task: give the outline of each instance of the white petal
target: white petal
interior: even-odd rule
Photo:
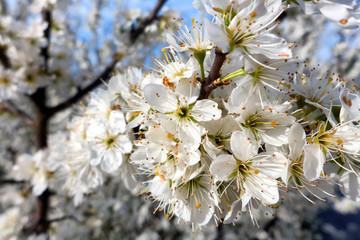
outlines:
[[[198,100],[195,105],[191,111],[191,115],[198,121],[205,121],[216,120],[220,118],[221,116],[222,111],[219,109],[218,108],[218,104],[215,102],[211,100]]]
[[[231,206],[231,210],[227,213],[224,219],[224,223],[227,224],[233,222],[239,211],[241,211],[242,207],[242,202],[241,200],[237,200],[233,202]]]
[[[116,142],[116,147],[123,153],[130,153],[132,149],[132,144],[128,136],[126,135],[121,135],[117,137]]]
[[[306,144],[304,147],[304,161],[303,168],[304,174],[307,179],[311,181],[318,179],[323,169],[323,165],[325,161],[325,157],[319,145],[315,144]]]
[[[273,204],[277,203],[279,199],[279,195],[277,186],[277,182],[273,179],[270,178],[260,173],[256,175],[254,173],[251,178],[250,180],[248,175],[248,179],[244,182],[244,186],[248,193],[254,197],[262,201],[262,203],[269,204]]]
[[[149,183],[149,190],[153,196],[159,196],[166,195],[170,193],[169,182],[158,176],[155,176]]]
[[[176,110],[178,106],[178,101],[176,97],[170,90],[165,87],[161,85],[153,84],[149,84],[144,87],[144,96],[146,100],[152,108],[159,111],[163,113],[167,113],[172,112]]]
[[[201,131],[200,126],[196,123],[195,123],[190,120],[191,121],[187,121],[183,122],[179,128],[179,135],[180,139],[185,146],[188,145],[193,145],[198,146],[201,142]]]
[[[293,124],[289,131],[289,143],[290,153],[289,155],[290,159],[294,160],[298,160],[302,154],[302,151],[305,144],[305,140],[306,136],[305,132],[303,128],[299,123],[294,123],[296,124]]]
[[[176,84],[175,92],[179,94],[180,94],[180,98],[183,96],[185,96],[187,101],[187,104],[191,104],[196,101],[199,96],[200,92],[201,84],[196,84],[194,87],[194,82],[192,81],[196,81],[192,78],[186,79],[188,78],[183,78],[185,79],[181,79],[177,85]]]
[[[105,154],[104,155],[101,164],[101,168],[104,172],[111,173],[115,172],[120,166],[122,164],[123,160],[122,154],[121,153],[117,154],[116,153],[112,151],[109,151]]]
[[[288,45],[284,39],[272,34],[261,34],[254,39],[252,38],[246,41],[245,45],[250,54],[262,54],[269,58],[274,59],[287,59],[292,57],[292,52]]]
[[[219,156],[214,160],[210,166],[210,173],[215,176],[218,180],[222,181],[226,181],[229,180],[229,176],[236,170],[237,166],[236,160],[230,155],[224,154]]]
[[[220,26],[216,24],[211,22],[207,19],[205,19],[206,29],[206,33],[205,31],[206,37],[207,39],[211,39],[212,42],[224,52],[228,52],[230,47],[229,45],[229,41],[228,37],[223,31]]]
[[[359,202],[360,202],[360,176],[358,176],[351,172],[346,172],[344,173],[343,173],[340,179],[340,182],[345,186],[342,188],[340,188],[341,192],[348,198],[354,201]]]
[[[267,148],[267,152],[259,154],[258,156],[263,156],[263,158],[259,158],[259,160],[255,161],[254,161],[253,165],[255,169],[258,169],[261,173],[274,179],[281,177],[281,176],[287,165],[287,160],[285,156],[280,153],[276,152],[268,152]]]
[[[198,150],[194,151],[189,151],[187,156],[186,154],[186,164],[190,165],[190,166],[194,165],[200,161],[200,151]]]
[[[249,159],[253,156],[257,154],[257,146],[249,141],[248,138],[245,133],[244,133],[240,131],[237,131],[232,134],[231,139],[231,149],[236,158],[242,161],[245,161]]]
[[[117,131],[117,133],[122,133],[125,131],[126,127],[125,119],[124,116],[123,112],[116,110],[114,110],[110,112],[109,120],[109,124],[111,128]]]

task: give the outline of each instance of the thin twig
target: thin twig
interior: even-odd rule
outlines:
[[[3,102],[0,104],[0,110],[8,112],[13,114],[17,116],[22,120],[28,125],[32,125],[33,123],[33,119],[28,114],[17,107],[12,101],[8,100]]]
[[[0,185],[8,184],[11,185],[15,184],[13,185],[20,184],[25,184],[28,182],[23,180],[7,179],[3,179],[1,180],[0,181]]]
[[[97,87],[102,84],[105,79],[108,79],[119,59],[115,57],[111,63],[91,84],[84,88],[78,91],[77,94],[56,106],[48,109],[50,115],[52,115],[69,107],[76,103],[83,97],[91,91],[95,89]]]
[[[34,121],[33,128],[35,139],[36,149],[39,150],[47,147],[48,125],[50,117],[48,113],[48,109],[46,105],[46,87],[38,88],[36,92],[29,97],[33,102],[35,106],[36,113],[36,117]],[[30,228],[25,230],[29,235],[34,233],[39,234],[46,233],[49,227],[48,214],[50,203],[50,192],[47,188],[41,195],[36,198],[35,210]],[[48,71],[49,50],[51,41],[51,36],[52,14],[49,9],[44,8],[42,12],[43,16],[43,21],[48,24],[44,32],[44,36],[47,40],[47,45],[41,49],[41,54],[44,59],[44,63],[43,67],[46,72]]]
[[[167,0],[158,0],[157,4],[156,5],[152,11],[150,13],[146,19],[142,22],[138,28],[136,28],[133,26],[130,32],[130,40],[131,42],[135,42],[138,38],[144,31],[146,27],[150,25],[157,19],[158,19],[158,14],[161,9]]]
[[[46,29],[44,31],[44,38],[48,39],[47,40],[47,44],[41,50],[41,54],[44,58],[44,67],[47,72],[48,68],[48,61],[50,56],[49,51],[51,41],[51,37],[52,19],[52,12],[48,9],[44,9],[42,13],[43,19],[43,21],[47,23],[48,24]]]
[[[75,216],[69,215],[67,215],[62,217],[56,218],[49,220],[49,223],[59,222],[70,219],[72,220],[76,220],[74,221],[79,222],[79,221]]]

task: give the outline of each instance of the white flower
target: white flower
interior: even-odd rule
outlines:
[[[276,110],[276,108],[268,107],[262,108],[259,103],[256,97],[250,96],[246,101],[240,113],[238,120],[241,125],[242,129],[246,132],[248,136],[253,136],[253,138],[260,143],[263,142],[275,146],[280,146],[287,143],[287,132],[290,126],[295,122],[295,118],[287,114]]]
[[[291,58],[292,54],[291,50],[284,40],[272,34],[267,33],[266,29],[269,27],[282,12],[281,2],[274,0],[268,0],[264,1],[257,1],[245,2],[231,1],[226,6],[226,3],[217,1],[213,3],[212,9],[210,13],[214,15],[216,19],[216,23],[206,22],[208,38],[212,41],[225,52],[230,52],[237,48],[241,48],[244,54],[250,55],[257,54],[262,54],[272,59],[276,59]]]
[[[331,106],[340,106],[340,101],[338,97],[338,90],[342,83],[339,78],[335,79],[331,77],[327,77],[327,73],[322,76],[319,76],[320,72],[313,68],[310,75],[300,75],[294,79],[291,92],[298,94],[305,97],[305,103],[309,104],[315,107],[324,112],[331,124],[334,126],[336,125],[336,121],[331,110]]]
[[[22,227],[20,220],[21,220],[21,216],[20,209],[15,207],[14,208],[8,209],[0,215],[0,239],[3,239],[14,240],[18,239],[17,236],[20,231]]]
[[[152,69],[156,72],[160,74],[160,76],[156,76],[155,79],[151,79],[145,78],[144,81],[145,81],[144,85],[148,83],[156,83],[161,84],[161,83],[170,88],[174,88],[174,83],[178,83],[181,79],[188,78],[192,77],[195,71],[194,66],[193,60],[191,57],[185,64],[179,55],[175,51],[171,49],[167,49],[163,48],[162,50],[164,54],[163,60],[155,60],[156,66],[157,64],[157,69]],[[149,77],[153,77],[151,74]]]
[[[290,152],[287,159],[289,159],[286,171],[283,174],[282,179],[287,186],[291,179],[294,186],[293,186],[303,197],[315,205],[316,203],[303,193],[304,190],[313,196],[320,200],[325,201],[324,197],[336,197],[333,194],[334,188],[332,184],[325,174],[323,176],[319,176],[323,169],[324,158],[321,151],[319,152],[318,146],[311,144],[306,144],[306,135],[304,129],[299,123],[295,123],[289,130],[289,146]]]
[[[293,6],[299,5],[303,9],[306,14],[320,13],[338,25],[345,28],[358,28],[360,23],[359,7],[356,2],[357,1],[351,0],[322,0],[312,1],[298,0],[296,1],[290,0],[293,4]]]
[[[318,179],[323,171],[323,166],[325,162],[325,157],[323,152],[320,146],[316,144],[306,144],[304,147],[304,161],[303,166],[304,174],[307,179],[311,181]]]
[[[275,204],[279,199],[279,197],[276,178],[281,176],[286,164],[286,158],[279,153],[273,152],[267,152],[258,154],[258,148],[256,144],[251,143],[243,132],[237,131],[231,135],[231,150],[233,155],[224,154],[217,157],[210,167],[210,173],[216,177],[220,181],[234,181],[240,191],[240,197],[245,193],[265,204]],[[247,204],[244,202],[243,207]]]
[[[339,97],[341,102],[341,106],[342,106],[340,115],[341,121],[342,122],[355,121],[359,121],[360,119],[360,97],[358,93],[350,91],[350,90],[344,87],[341,91]]]
[[[17,88],[16,84],[18,80],[18,78],[17,73],[10,70],[4,69],[1,65],[0,68],[0,102],[13,98],[16,94],[18,88]]]
[[[48,186],[48,180],[51,175],[47,168],[47,159],[48,155],[45,150],[38,150],[34,155],[28,154],[24,154],[20,155],[15,166],[13,170],[16,179],[21,180],[30,180],[32,187],[33,195],[37,196],[41,195],[46,189]]]
[[[92,148],[97,152],[97,156],[91,160],[91,164],[95,166],[101,164],[102,170],[106,172],[111,173],[117,170],[121,165],[123,161],[123,154],[130,153],[132,146],[131,142],[127,135],[124,135],[119,132],[117,128],[112,127],[111,125],[99,123],[95,122],[88,126],[87,133],[88,139],[92,145]]]
[[[197,20],[195,24],[195,18],[191,19],[192,23],[192,31],[189,30],[185,24],[183,24],[183,29],[177,29],[178,31],[178,35],[174,35],[169,33],[167,35],[167,40],[169,44],[173,47],[175,51],[180,52],[191,50],[195,52],[200,52],[205,50],[210,50],[213,48],[213,44],[204,36],[203,30],[203,26],[201,23],[200,26],[196,26],[197,22]]]
[[[205,150],[211,158],[215,159],[217,155],[223,150],[229,149],[230,145],[229,141],[231,134],[235,131],[240,130],[239,124],[232,115],[227,115],[227,116],[218,120],[211,121],[202,123],[207,133],[203,142],[203,146]]]
[[[109,94],[112,96],[111,99],[120,99],[123,101],[119,101],[120,106],[123,111],[126,111],[126,119],[128,123],[127,129],[130,129],[139,126],[140,124],[144,125],[150,117],[148,113],[149,113],[150,106],[146,102],[143,95],[143,89],[142,91],[144,77],[141,70],[133,67],[129,67],[124,74],[118,74],[113,77],[109,80],[109,84],[107,85]]]
[[[200,153],[196,145],[183,146],[178,139],[175,139],[171,133],[167,133],[161,128],[157,125],[149,128],[148,132],[146,134],[146,141],[149,143],[146,146],[147,155],[149,159],[153,159],[157,162],[162,163],[169,159],[169,158],[173,157],[175,162],[175,166],[180,166],[194,165],[200,161]]]
[[[174,197],[178,200],[175,206],[174,212],[177,216],[186,221],[200,226],[205,225],[209,222],[213,215],[213,205],[214,201],[213,196],[211,193],[212,188],[211,179],[208,175],[201,174],[186,182],[181,184],[177,187],[175,192]]]
[[[312,144],[305,148],[304,171],[307,167],[309,175],[306,177],[310,180],[314,180],[317,179],[322,171],[323,165],[325,162],[325,157],[328,157],[345,170],[353,172],[357,174],[359,170],[358,162],[360,158],[360,129],[349,124],[341,124],[329,130],[326,130],[326,123],[320,122],[317,128],[317,132],[307,139]]]
[[[122,111],[113,105],[112,99],[112,95],[107,91],[100,89],[97,92],[92,94],[90,101],[86,110],[85,114],[89,116],[89,122],[93,121],[97,122],[98,121],[102,123],[109,124],[112,128],[114,130],[121,133],[125,131],[126,125],[124,115]]]
[[[217,109],[218,104],[211,100],[202,100],[196,101],[199,94],[199,88],[194,87],[192,83],[188,83],[185,79],[184,83],[185,87],[178,91],[188,90],[188,95],[177,94],[162,85],[150,84],[144,87],[145,98],[152,108],[162,114],[160,117],[161,126],[163,129],[179,138],[182,143],[186,145],[199,145],[201,141],[202,129],[200,123],[202,121],[208,121],[221,118],[221,110]]]

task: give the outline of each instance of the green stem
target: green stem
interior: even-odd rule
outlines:
[[[197,50],[193,50],[195,59],[197,60],[200,66],[201,74],[202,81],[206,80],[205,79],[205,77],[204,62],[206,55],[206,50],[200,50],[202,51]]]
[[[233,78],[240,76],[245,76],[247,74],[243,68],[240,69],[234,72],[230,73],[225,76],[221,78],[220,77],[219,83],[222,82],[220,83],[224,83],[228,81]]]

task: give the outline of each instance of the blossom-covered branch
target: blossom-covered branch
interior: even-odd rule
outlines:
[[[157,3],[153,9],[145,19],[141,21],[141,22],[138,27],[132,26],[132,27],[130,31],[130,40],[131,42],[135,42],[138,38],[144,31],[146,27],[150,25],[158,18],[158,14],[166,2],[168,0],[158,0]]]
[[[116,65],[119,61],[119,57],[115,54],[111,62],[105,69],[91,84],[84,88],[80,90],[73,96],[65,101],[54,107],[49,108],[48,111],[49,115],[52,115],[63,110],[68,108],[72,106],[85,96],[87,94],[93,90],[100,85],[104,83],[104,81],[110,77],[113,72]]]
[[[25,112],[17,107],[11,100],[6,100],[8,101],[2,101],[4,102],[0,103],[0,110],[9,112],[19,117],[28,125],[30,126],[33,124],[33,120],[31,116],[30,116]]]

